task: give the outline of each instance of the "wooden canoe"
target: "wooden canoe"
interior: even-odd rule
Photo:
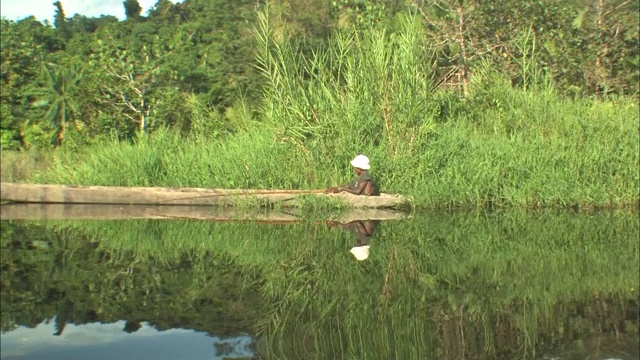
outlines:
[[[79,219],[98,220],[123,220],[127,219],[190,220],[221,221],[221,222],[246,221],[262,223],[297,223],[308,220],[308,215],[297,209],[290,209],[286,211],[251,211],[241,210],[231,207],[215,207],[180,205],[110,205],[88,204],[22,204],[0,204],[0,220],[75,220]],[[358,220],[399,220],[411,217],[408,213],[387,209],[358,208],[360,209],[350,209],[335,216],[322,217],[317,221],[330,221],[346,223]]]
[[[382,194],[378,196],[358,196],[346,193],[332,194],[325,194],[320,191],[298,190],[242,190],[191,188],[141,187],[95,186],[77,186],[63,185],[0,183],[0,199],[7,202],[20,203],[59,204],[102,204],[125,205],[184,205],[199,206],[203,205],[226,206],[232,206],[242,204],[249,200],[255,200],[256,204],[273,205],[280,207],[300,207],[303,203],[302,196],[318,196],[340,200],[349,207],[356,208],[400,208],[409,205],[409,199],[400,195],[388,194]]]

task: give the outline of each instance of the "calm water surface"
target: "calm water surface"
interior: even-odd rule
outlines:
[[[67,324],[62,334],[56,336],[57,329],[53,321],[44,322],[33,328],[21,326],[2,336],[2,359],[47,359],[51,360],[82,359],[104,360],[113,359],[192,359],[196,360],[223,359],[244,359],[253,357],[254,353],[251,347],[254,340],[249,336],[244,335],[222,338],[191,330],[175,328],[164,331],[158,331],[147,323],[141,323],[136,332],[127,331],[126,320],[108,324],[94,323],[79,325]]]
[[[4,220],[1,224],[1,359],[449,359],[639,359],[638,324],[638,212],[575,213],[510,211],[497,213],[478,212],[422,214],[407,220],[341,223],[312,220],[296,223],[217,222],[190,220]]]

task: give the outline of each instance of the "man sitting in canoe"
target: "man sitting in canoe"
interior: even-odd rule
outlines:
[[[379,196],[379,191],[374,180],[368,171],[370,168],[369,160],[367,156],[363,155],[358,155],[350,162],[354,169],[356,176],[347,184],[337,187],[328,188],[325,192],[328,193],[333,193],[346,192],[357,195],[375,196]]]

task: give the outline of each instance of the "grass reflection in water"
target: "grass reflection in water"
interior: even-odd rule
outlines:
[[[587,352],[605,355],[618,349],[632,349],[638,337],[638,215],[633,212],[562,213],[510,211],[422,214],[406,220],[381,222],[367,242],[370,247],[368,259],[357,262],[349,251],[359,241],[349,232],[308,221],[296,225],[155,220],[95,221],[4,222],[2,228],[2,330],[7,332],[17,325],[35,326],[48,317],[75,324],[124,320],[146,322],[160,330],[184,327],[220,336],[245,333],[256,336],[256,352],[266,358],[291,359],[541,358],[545,353],[577,358]]]

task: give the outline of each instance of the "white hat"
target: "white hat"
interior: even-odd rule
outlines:
[[[369,247],[370,246],[366,245],[365,246],[361,246],[353,247],[350,251],[355,257],[357,260],[361,261],[367,259],[369,255]]]
[[[358,155],[350,162],[352,166],[365,170],[369,170],[370,168],[369,158],[367,156],[363,155]]]

